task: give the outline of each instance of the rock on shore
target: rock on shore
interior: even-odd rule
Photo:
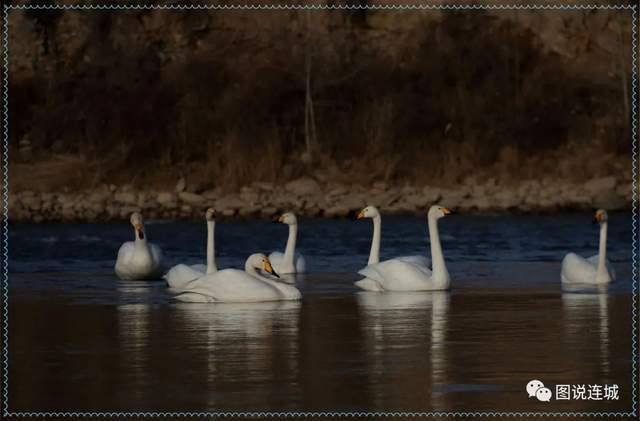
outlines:
[[[208,190],[199,194],[188,192],[184,188],[159,191],[139,190],[129,185],[119,187],[103,185],[96,189],[74,192],[37,192],[31,191],[9,192],[9,220],[14,221],[99,221],[128,219],[131,212],[140,211],[148,218],[177,219],[201,218],[205,207],[213,207],[224,217],[267,218],[279,212],[291,210],[301,215],[316,217],[344,217],[368,204],[378,205],[384,213],[409,213],[422,214],[435,202],[463,211],[481,211],[546,212],[561,210],[590,210],[601,207],[610,210],[629,209],[632,201],[632,186],[629,180],[610,176],[591,180],[583,184],[558,183],[552,180],[528,180],[513,186],[501,185],[496,179],[478,180],[471,177],[461,184],[453,187],[413,186],[391,186],[384,183],[376,183],[372,186],[322,184],[312,178],[303,178],[289,182],[282,186],[262,182],[243,187],[239,193],[224,194],[220,189]]]

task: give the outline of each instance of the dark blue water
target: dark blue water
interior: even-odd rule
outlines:
[[[599,227],[591,224],[591,214],[560,214],[539,216],[461,215],[440,220],[440,232],[447,265],[453,279],[451,292],[383,294],[360,292],[353,286],[356,271],[366,264],[373,230],[370,221],[300,219],[298,246],[306,257],[309,273],[295,280],[304,297],[300,303],[196,304],[178,303],[162,281],[119,281],[112,272],[119,244],[134,237],[130,224],[11,224],[9,235],[9,356],[9,398],[12,410],[317,410],[390,410],[413,411],[494,410],[516,411],[625,410],[631,406],[631,214],[617,212],[609,215],[608,255],[619,277],[607,291],[563,291],[560,286],[560,261],[568,250],[587,256],[597,253]],[[219,268],[242,267],[247,255],[284,249],[288,227],[264,221],[221,221],[216,226],[216,254]],[[147,237],[162,247],[168,266],[177,263],[204,263],[205,222],[148,221]],[[619,384],[620,400],[610,402],[558,401],[543,403],[528,398],[523,388],[530,379],[540,379],[547,385],[571,383]],[[381,258],[428,252],[429,247],[424,218],[386,216],[383,220]]]

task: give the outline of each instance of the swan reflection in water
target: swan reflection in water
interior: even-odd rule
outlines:
[[[187,394],[185,400],[206,401],[209,408],[215,408],[226,403],[221,400],[221,391],[231,392],[244,384],[264,385],[256,389],[258,394],[272,390],[270,385],[283,378],[296,378],[298,374],[298,335],[300,302],[225,303],[215,304],[187,303],[178,302],[170,306],[171,314],[154,309],[154,305],[142,304],[118,306],[118,316],[122,346],[126,351],[125,370],[132,379],[133,390],[144,390],[146,386],[171,372],[176,375],[170,378],[183,379],[188,378],[188,384],[194,388],[193,393]],[[184,387],[184,384],[164,384],[167,389]],[[159,348],[163,349],[162,353],[155,352]]]
[[[447,382],[447,356],[446,351],[447,327],[450,297],[448,291],[432,291],[430,292],[403,292],[383,293],[361,292],[357,294],[357,301],[362,314],[366,356],[369,360],[371,377],[370,381],[376,402],[387,407],[424,408],[425,401],[430,401],[435,410],[446,407],[443,395],[435,399],[436,387]],[[379,401],[385,395],[389,401]],[[390,396],[390,388],[396,390]]]
[[[610,333],[608,299],[609,301],[608,286],[602,286],[587,288],[581,287],[569,288],[563,287],[562,299],[563,311],[565,315],[565,338],[571,348],[569,351],[572,356],[590,350],[598,350],[601,371],[601,375],[606,377],[610,376],[610,355],[609,351]]]
[[[224,390],[239,382],[245,385],[248,379],[269,385],[278,377],[297,378],[299,370],[298,363],[298,338],[300,303],[292,301],[284,302],[275,302],[202,304],[180,303],[175,304],[178,327],[186,336],[184,345],[189,347],[200,356],[202,364],[197,375],[206,376],[206,384],[209,391]],[[219,404],[216,394],[210,393],[208,397],[208,405],[212,408]],[[270,386],[264,386],[264,393],[268,393]]]

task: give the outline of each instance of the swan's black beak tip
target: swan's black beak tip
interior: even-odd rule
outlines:
[[[280,278],[279,274],[274,270],[272,271],[272,275],[276,277],[276,278]]]

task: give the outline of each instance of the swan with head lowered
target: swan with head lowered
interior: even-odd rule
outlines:
[[[609,283],[615,279],[615,272],[606,257],[608,217],[606,210],[598,209],[595,214],[593,223],[599,223],[600,229],[599,253],[586,259],[574,253],[568,253],[564,258],[562,262],[561,275],[561,280],[563,284],[579,284],[602,285]]]
[[[289,234],[284,253],[278,252],[273,252],[269,255],[269,259],[275,270],[280,274],[287,274],[304,273],[306,265],[305,258],[299,253],[295,252],[298,226],[296,215],[290,211],[281,215],[276,221],[289,226]]]
[[[170,288],[177,290],[181,290],[188,282],[201,277],[205,275],[217,272],[217,268],[215,260],[215,219],[216,213],[214,209],[208,208],[205,213],[207,228],[206,259],[206,266],[202,264],[189,265],[183,264],[179,264],[171,268],[163,277],[167,282]]]
[[[445,263],[439,236],[437,220],[453,213],[450,209],[439,205],[435,205],[430,208],[427,216],[431,249],[432,271],[427,266],[428,259],[417,256],[411,256],[401,257],[379,262],[380,222],[379,214],[376,209],[370,206],[364,209],[358,216],[372,217],[374,221],[374,237],[368,266],[358,272],[366,278],[354,283],[361,289],[372,291],[408,291],[445,290],[450,287],[450,277]]]
[[[162,254],[161,250],[157,245],[148,242],[141,213],[135,212],[130,216],[130,223],[134,227],[135,237],[135,241],[125,242],[119,249],[115,266],[115,272],[120,279],[127,280],[141,280],[159,278],[162,273]]]
[[[244,271],[233,269],[225,269],[202,277],[188,283],[181,294],[177,296],[177,300],[193,302],[255,302],[268,301],[299,300],[301,295],[298,289],[290,285],[285,284],[261,275],[258,271],[262,270],[279,278],[277,273],[273,268],[268,258],[264,254],[258,253],[250,256],[246,261]]]

